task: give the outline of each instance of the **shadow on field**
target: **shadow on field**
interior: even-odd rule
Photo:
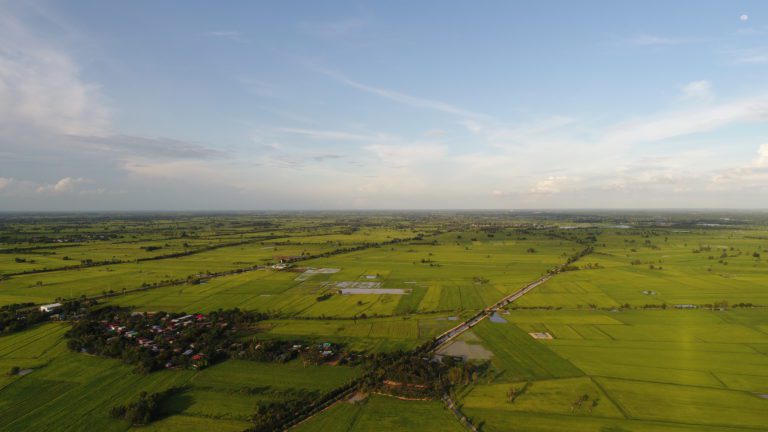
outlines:
[[[158,416],[157,420],[159,420],[172,415],[179,414],[183,412],[192,405],[194,401],[193,397],[189,393],[191,389],[187,387],[178,390],[169,397],[163,400],[159,416]]]

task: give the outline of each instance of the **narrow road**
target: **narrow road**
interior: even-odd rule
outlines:
[[[447,393],[441,398],[446,406],[454,415],[459,421],[463,425],[468,429],[474,432],[478,432],[478,429],[471,423],[467,417],[463,415],[452,399]]]
[[[474,316],[456,326],[437,337],[427,352],[434,351],[446,343],[464,333],[483,320],[507,305],[515,301],[535,288],[549,280],[553,274],[547,274],[529,284],[517,291],[503,298],[494,304],[484,309]]]

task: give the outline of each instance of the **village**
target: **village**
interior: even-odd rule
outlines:
[[[340,346],[331,342],[311,343],[296,341],[260,340],[253,338],[252,325],[266,317],[262,314],[233,310],[213,312],[209,314],[174,314],[163,312],[136,312],[121,308],[107,307],[92,313],[75,323],[67,334],[69,348],[84,353],[119,358],[127,363],[136,365],[139,372],[146,373],[162,369],[187,369],[200,370],[227,358],[284,363],[300,357],[305,364],[336,364],[345,357],[340,352]]]

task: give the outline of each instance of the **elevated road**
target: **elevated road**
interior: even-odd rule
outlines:
[[[447,331],[437,337],[427,351],[432,352],[448,342],[469,330],[483,320],[526,294],[538,286],[549,280],[553,274],[547,274],[529,284],[517,291],[503,298],[494,304],[484,309],[472,317]]]

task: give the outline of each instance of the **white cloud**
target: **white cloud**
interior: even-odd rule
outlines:
[[[550,176],[545,179],[536,182],[529,192],[535,194],[549,194],[558,193],[569,186],[570,179],[566,176]]]
[[[768,97],[755,97],[722,104],[664,113],[659,115],[634,120],[622,123],[608,129],[602,138],[605,142],[615,144],[629,144],[656,141],[692,134],[711,131],[731,124],[751,122],[758,122],[768,120]]]
[[[688,100],[705,101],[713,98],[712,85],[710,81],[704,80],[699,80],[688,83],[682,87],[683,98]]]
[[[36,190],[37,193],[45,193],[60,194],[80,192],[83,192],[82,186],[93,183],[93,180],[84,178],[79,178],[65,177],[56,182],[56,183],[38,186]]]
[[[756,165],[760,167],[768,167],[768,143],[761,145],[758,150],[758,157],[756,161]]]
[[[53,132],[68,134],[99,134],[104,132],[109,122],[109,113],[98,85],[83,80],[76,62],[63,52],[50,48],[45,41],[39,40],[19,22],[10,17],[0,15],[0,124],[11,125],[16,129],[23,127],[40,128]]]

